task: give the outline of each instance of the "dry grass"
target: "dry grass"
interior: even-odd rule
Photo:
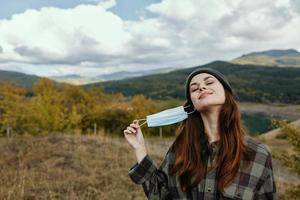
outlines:
[[[142,189],[131,182],[127,174],[130,167],[136,162],[133,153],[124,139],[114,139],[105,137],[87,136],[64,136],[58,135],[41,138],[21,138],[1,139],[0,146],[0,182],[1,186],[0,191],[0,200],[9,199],[13,200],[24,199],[70,199],[74,200],[79,199],[99,199],[103,200],[108,199],[145,199]]]
[[[141,187],[132,183],[127,174],[131,166],[136,162],[134,153],[127,143],[124,138],[111,138],[103,136],[86,136],[54,135],[53,136],[34,138],[0,138],[0,200],[39,199],[53,199],[57,200],[68,199],[73,200],[90,199],[112,200],[116,199],[129,200],[146,200],[145,196]],[[160,163],[173,139],[147,138],[146,141],[149,154],[157,163]],[[291,183],[295,180],[285,178],[285,174],[290,173],[280,164],[275,161],[274,169],[276,177],[279,182],[279,193],[283,192],[287,183]]]

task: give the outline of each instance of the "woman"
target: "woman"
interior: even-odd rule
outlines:
[[[187,119],[182,122],[177,131],[177,136],[174,142],[169,149],[159,169],[147,153],[142,133],[139,124],[135,121],[124,131],[124,135],[129,144],[134,148],[137,159],[137,163],[130,169],[129,174],[130,178],[137,184],[142,184],[145,193],[148,199],[221,199],[276,199],[276,190],[272,167],[271,156],[267,148],[262,144],[246,136],[242,125],[240,113],[237,103],[236,97],[229,83],[221,73],[211,68],[201,68],[194,71],[187,77],[186,84],[186,102],[185,106],[189,106],[187,112],[191,112]]]

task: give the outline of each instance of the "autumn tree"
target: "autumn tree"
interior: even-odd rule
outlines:
[[[84,90],[89,98],[89,103],[87,107],[86,113],[83,117],[82,122],[82,128],[83,132],[90,132],[90,130],[92,130],[98,132],[102,122],[101,121],[104,110],[111,104],[115,102],[115,98],[113,95],[109,95],[104,92],[103,88],[99,87],[89,87],[91,88],[87,88]]]
[[[24,104],[26,90],[14,84],[10,83],[1,83],[0,86],[0,130],[3,134],[4,131],[9,136],[12,131],[18,133],[22,132],[22,124],[23,126],[22,120],[26,114],[25,113],[24,111],[26,107]]]
[[[150,99],[148,99],[143,95],[135,95],[132,99],[131,103],[132,109],[133,114],[136,119],[143,118],[152,113],[156,112],[155,105],[154,101]]]
[[[33,113],[32,120],[36,125],[39,131],[46,132],[50,132],[63,131],[66,125],[65,122],[66,116],[65,112],[65,108],[63,104],[63,97],[61,93],[57,89],[54,84],[54,82],[46,78],[41,79],[33,85],[33,89],[34,95],[31,99],[31,104],[30,106]]]

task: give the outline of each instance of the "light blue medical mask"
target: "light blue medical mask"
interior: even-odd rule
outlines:
[[[178,107],[177,107],[169,109],[150,115],[146,116],[146,119],[141,119],[137,120],[138,122],[143,121],[141,125],[140,126],[145,125],[143,124],[147,123],[148,127],[155,127],[169,125],[177,123],[187,119],[188,115],[196,111],[195,110],[189,113],[188,113],[183,109],[190,106],[182,107],[184,106],[180,106]]]

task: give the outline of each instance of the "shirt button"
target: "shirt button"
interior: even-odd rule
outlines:
[[[211,192],[211,186],[208,186],[207,191],[210,192]]]

